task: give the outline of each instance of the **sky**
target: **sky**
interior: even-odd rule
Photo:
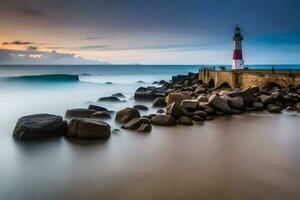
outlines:
[[[138,64],[230,64],[232,56],[232,36],[235,27],[238,23],[244,36],[243,49],[245,64],[300,64],[300,0],[294,0],[197,0],[21,0],[0,0],[0,64]]]

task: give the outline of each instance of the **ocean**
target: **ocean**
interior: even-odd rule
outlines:
[[[140,86],[151,86],[153,81],[170,80],[173,75],[197,72],[205,65],[157,65],[57,66],[0,66],[0,195],[0,199],[175,199],[257,199],[300,199],[300,153],[299,114],[294,112],[275,115],[263,112],[220,118],[190,127],[176,127],[172,128],[154,127],[150,134],[141,134],[125,130],[113,133],[108,141],[79,142],[69,141],[63,138],[39,142],[18,142],[12,139],[13,128],[21,116],[40,113],[50,113],[64,116],[66,110],[73,108],[86,108],[91,104],[100,105],[114,111],[141,103],[147,105],[151,110],[140,113],[143,115],[157,112],[151,106],[151,102],[140,102],[133,99],[134,92]],[[98,98],[119,92],[124,93],[126,102],[115,103],[97,102]],[[300,65],[276,65],[274,69],[300,69]],[[272,65],[254,65],[248,67],[257,69],[272,68]],[[107,121],[114,129],[120,126],[112,119]],[[78,81],[73,75],[79,75]]]

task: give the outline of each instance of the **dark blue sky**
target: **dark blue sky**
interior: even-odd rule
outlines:
[[[135,62],[149,64],[171,63],[176,64],[229,64],[231,60],[232,36],[233,29],[236,24],[240,25],[245,36],[244,47],[245,62],[249,64],[270,63],[300,63],[300,1],[294,0],[254,0],[250,1],[234,0],[110,0],[53,0],[49,1],[43,0],[0,0],[0,24],[3,31],[0,39],[2,44],[15,41],[30,42],[30,46],[11,43],[11,45],[2,45],[1,49],[22,50],[24,55],[31,56],[33,50],[36,56],[40,53],[43,58],[45,51],[53,51],[66,53],[73,53],[82,57],[108,61],[114,63],[130,63]],[[0,54],[0,59],[14,61],[18,56],[7,58],[3,50]],[[33,57],[27,62],[34,62]]]

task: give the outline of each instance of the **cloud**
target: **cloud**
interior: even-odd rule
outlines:
[[[100,38],[98,37],[88,37],[84,38],[81,39],[85,40],[96,40]]]
[[[40,65],[44,65],[42,64],[48,65],[59,64],[57,65],[70,64],[83,64],[81,65],[90,64],[110,64],[106,62],[101,62],[97,60],[89,59],[84,58],[71,53],[59,53],[55,51],[38,51],[33,49],[29,50],[18,50],[0,49],[0,64],[5,65],[17,64]]]
[[[17,12],[27,15],[32,16],[41,16],[45,15],[45,13],[39,10],[30,8],[19,8],[21,9],[16,9]]]
[[[29,45],[34,43],[31,42],[26,42],[18,41],[15,41],[11,42],[3,42],[2,45]]]
[[[37,50],[39,48],[35,46],[29,46],[25,49],[30,50]]]

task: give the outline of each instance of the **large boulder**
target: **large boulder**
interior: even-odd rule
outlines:
[[[229,98],[228,101],[229,106],[233,109],[244,109],[244,99],[241,97],[236,97],[232,98]]]
[[[181,116],[178,120],[178,124],[189,126],[193,125],[193,120],[188,117],[184,116]]]
[[[169,115],[156,115],[152,117],[150,121],[151,123],[151,124],[155,125],[166,126],[173,126],[177,124],[177,123],[176,119]]]
[[[27,141],[44,139],[47,138],[59,137],[65,135],[67,131],[68,127],[67,122],[63,120],[64,119],[60,116],[53,115],[47,114],[37,114],[33,115],[30,115],[22,117],[19,119],[14,129],[13,133],[13,137],[17,140]]]
[[[116,115],[115,120],[120,123],[126,123],[130,121],[131,119],[135,118],[139,118],[140,116],[140,114],[138,110],[134,108],[133,108],[128,107],[124,109],[117,112]]]
[[[131,120],[124,125],[123,124],[122,128],[127,129],[135,130],[139,128],[143,123],[146,124],[150,123],[150,120],[147,118],[135,118]]]
[[[142,87],[138,88],[135,92],[134,97],[136,99],[150,99],[152,100],[158,97],[163,97],[165,96],[165,92],[163,88],[149,87]]]
[[[94,105],[89,105],[88,109],[98,111],[109,111],[105,108],[100,106]]]
[[[226,95],[232,98],[233,98],[238,96],[243,98],[244,99],[244,103],[246,106],[251,107],[252,105],[256,100],[256,98],[255,94],[256,88],[250,88],[240,91],[233,91],[230,93]]]
[[[231,109],[226,101],[219,96],[215,94],[209,97],[209,106],[210,106],[214,109],[222,112],[227,114],[231,114]]]
[[[208,113],[204,111],[200,110],[198,110],[190,114],[192,115],[196,115],[201,117],[205,119],[208,115]]]
[[[166,112],[166,113],[170,115],[176,119],[180,118],[182,116],[188,116],[189,114],[189,112],[178,103],[175,102],[171,104],[167,107]]]
[[[167,105],[164,97],[157,97],[153,102],[152,106],[155,107],[165,107]]]
[[[97,111],[93,109],[87,109],[77,108],[75,109],[70,109],[66,111],[65,116],[67,118],[73,118],[77,117],[84,118],[89,118]]]
[[[110,125],[102,121],[97,120],[93,119],[77,118],[73,118],[69,123],[69,127],[67,135],[68,137],[73,138],[87,140],[103,139],[107,139],[109,138],[111,134],[111,130]]]
[[[194,92],[198,94],[206,93],[207,89],[201,85],[197,87]]]
[[[197,97],[199,103],[200,102],[208,102],[209,98],[207,96],[203,95],[200,95]]]
[[[189,95],[186,93],[170,93],[166,98],[167,105],[169,105],[173,103],[174,102],[181,104],[181,101],[185,99],[190,99],[190,95]]]
[[[115,93],[111,95],[112,97],[125,98],[125,96],[121,93]]]

